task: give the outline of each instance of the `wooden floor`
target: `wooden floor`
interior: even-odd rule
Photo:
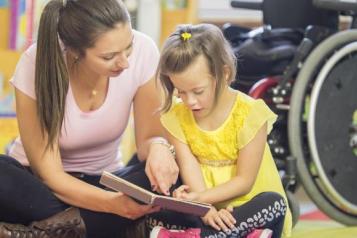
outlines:
[[[330,219],[320,211],[317,208],[311,200],[307,196],[303,190],[304,189],[300,189],[295,193],[300,203],[300,209],[301,215],[299,220],[294,229],[293,228],[292,238],[357,238],[357,227],[347,227]]]
[[[294,227],[292,238],[348,238],[357,238],[357,227],[345,227],[335,222],[321,221],[299,221],[295,228]]]

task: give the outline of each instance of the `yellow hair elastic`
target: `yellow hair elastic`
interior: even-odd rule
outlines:
[[[185,32],[181,34],[182,39],[185,41],[189,40],[192,36],[191,33]]]

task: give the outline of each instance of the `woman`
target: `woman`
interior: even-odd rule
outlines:
[[[10,157],[0,156],[0,178],[3,182],[0,186],[0,220],[7,223],[0,223],[0,237],[11,237],[19,234],[26,237],[115,237],[123,226],[132,220],[157,210],[150,206],[138,204],[127,196],[102,189],[98,183],[101,172],[106,170],[129,179],[132,172],[144,171],[143,165],[139,164],[134,168],[122,168],[121,157],[118,147],[133,104],[136,142],[139,160],[147,160],[145,170],[150,182],[136,179],[141,186],[152,187],[159,191],[167,191],[176,180],[178,175],[178,168],[169,149],[170,145],[161,136],[161,126],[156,112],[159,105],[158,95],[153,78],[159,57],[158,51],[152,40],[131,28],[129,15],[122,2],[115,0],[79,0],[73,1],[51,0],[46,6],[41,17],[37,44],[33,45],[22,55],[11,82],[15,88],[17,113],[20,135],[11,149]],[[10,223],[20,223],[24,225],[14,225]]]

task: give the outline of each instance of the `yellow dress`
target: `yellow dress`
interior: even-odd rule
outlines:
[[[260,128],[267,122],[268,128],[268,134],[271,130],[272,126],[277,117],[261,99],[256,100],[238,91],[236,100],[230,114],[222,125],[217,129],[213,131],[202,130],[196,123],[191,110],[182,103],[174,100],[172,108],[166,113],[161,116],[161,122],[166,129],[176,138],[189,146],[193,155],[198,159],[207,189],[218,185],[226,182],[236,175],[237,167],[236,161],[239,155],[239,151],[253,139]],[[260,193],[268,191],[273,191],[282,195],[287,202],[286,195],[282,185],[280,177],[270,151],[268,144],[266,144],[262,161],[254,186],[251,191],[245,195],[219,204],[215,204],[217,208],[227,207],[229,205],[236,207],[241,205],[247,202]],[[290,209],[287,209],[283,232],[283,237],[287,237],[291,236],[292,220]]]

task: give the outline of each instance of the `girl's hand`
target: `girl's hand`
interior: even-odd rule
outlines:
[[[116,193],[116,194],[113,201],[112,202],[114,206],[112,207],[116,210],[115,211],[114,213],[120,216],[130,219],[134,220],[147,214],[159,211],[161,207],[154,207],[150,205],[143,205],[139,204],[129,197],[128,196],[121,193]]]
[[[233,206],[229,205],[226,207],[226,210],[231,213],[233,213]]]
[[[211,226],[217,230],[221,230],[226,231],[230,229],[234,228],[234,225],[236,222],[235,218],[232,215],[227,209],[222,209],[218,211],[217,211],[215,207],[212,207],[210,210],[202,219],[205,224]]]
[[[199,193],[195,192],[189,192],[189,186],[187,185],[181,185],[179,188],[175,189],[173,193],[173,197],[186,200],[193,201],[198,201],[199,199]]]

